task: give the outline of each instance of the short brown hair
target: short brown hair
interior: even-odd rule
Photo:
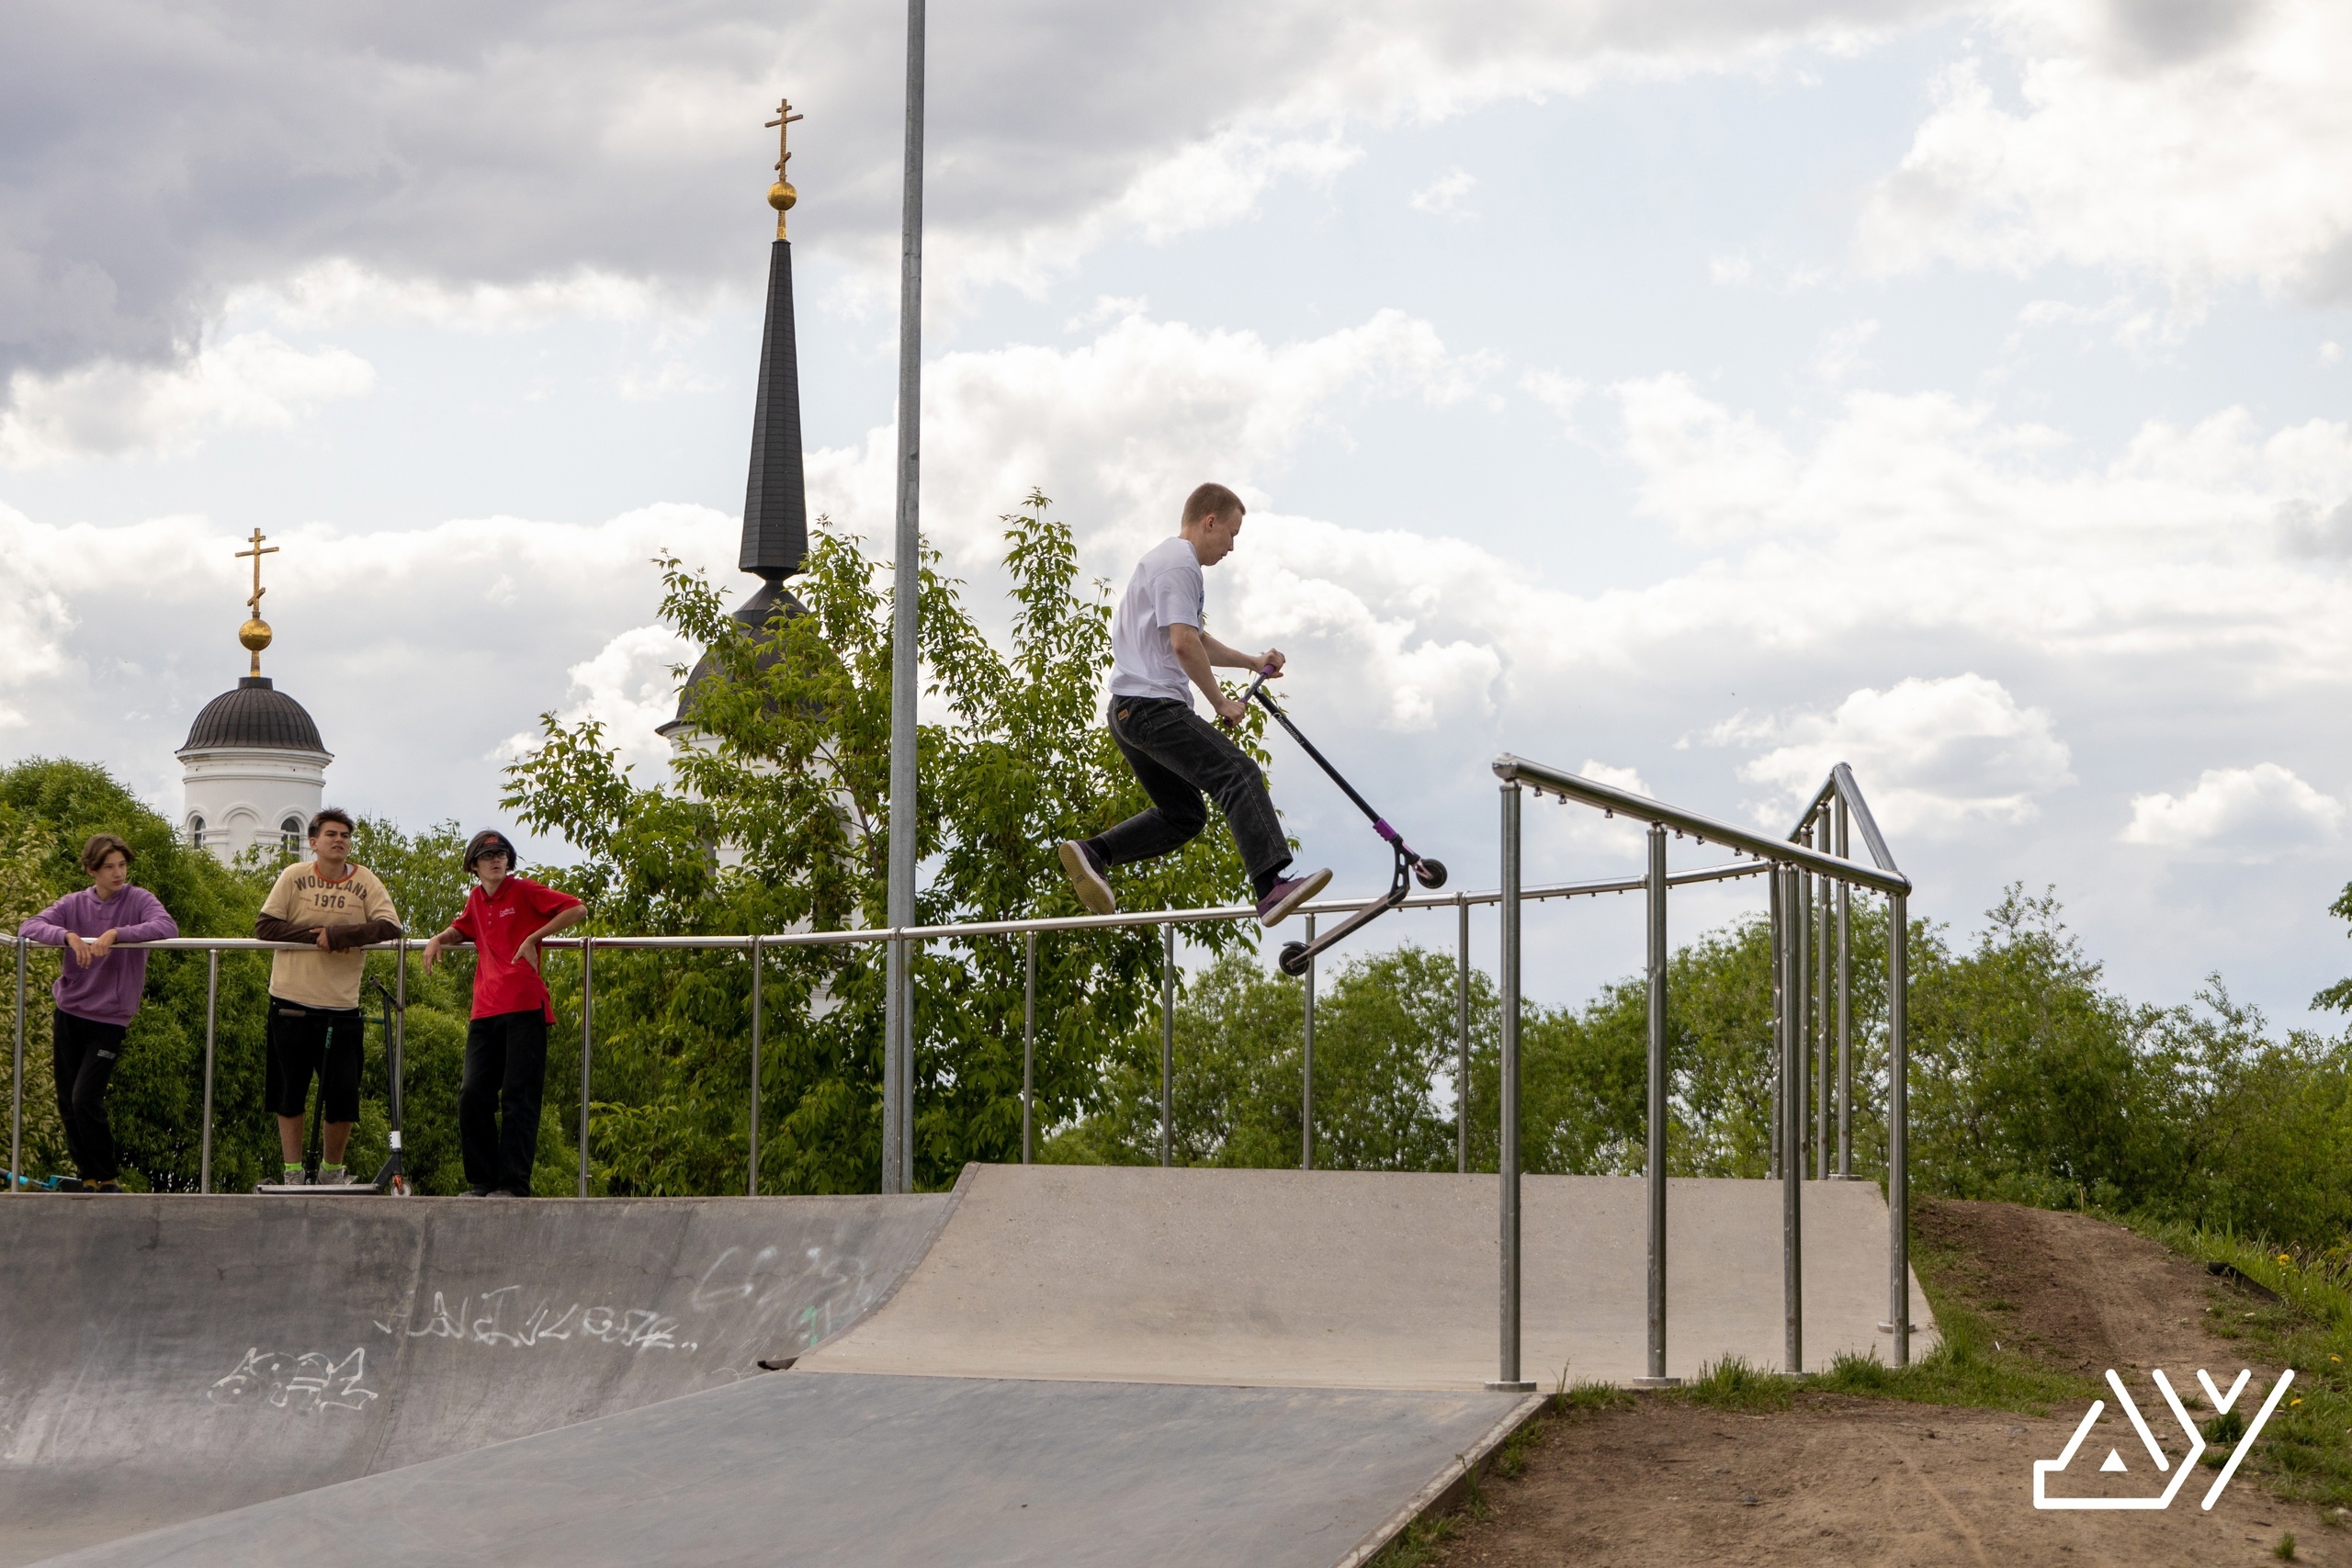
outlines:
[[[1209,517],[1231,514],[1246,514],[1246,506],[1236,492],[1222,484],[1208,482],[1199,485],[1188,497],[1182,514],[1181,525],[1188,526]]]
[[[327,807],[312,817],[307,825],[307,837],[312,840],[319,837],[324,824],[332,821],[345,827],[346,832],[356,833],[356,825],[352,818],[342,808],[335,807]]]
[[[109,854],[119,852],[123,855],[127,870],[135,861],[135,852],[125,840],[112,833],[101,832],[93,835],[87,840],[81,854],[81,866],[85,872],[95,874],[101,867]]]

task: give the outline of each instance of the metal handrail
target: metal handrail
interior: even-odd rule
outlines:
[[[1854,826],[1859,828],[1874,863],[1882,870],[1897,874],[1902,874],[1847,762],[1836,763],[1822,786],[1805,807],[1790,837],[1792,842],[1833,799],[1843,804],[1851,816]]]
[[[1505,753],[1491,764],[1496,774],[1506,782],[1523,782],[1541,793],[1546,790],[1637,820],[1690,834],[1703,842],[1712,840],[1757,857],[1892,894],[1907,894],[1912,888],[1909,880],[1898,873],[1868,867],[1760,832],[1674,807],[1578,774]]]
[[[1028,933],[1209,923],[1256,918],[1253,905],[1232,905],[1193,908],[913,926],[749,934],[560,936],[545,939],[539,944],[544,951],[575,951],[589,940],[599,949],[744,949],[755,940],[763,947],[847,945],[898,941],[919,942]],[[315,943],[226,937],[179,937],[114,944],[122,951],[316,951]],[[1635,876],[1563,883],[1528,889],[1520,896],[1528,901],[1642,892],[1647,880]],[[1770,868],[1763,863],[1732,863],[1676,874],[1669,881],[1679,886],[1762,875]],[[1501,901],[1500,890],[1415,896],[1396,907],[1419,909],[1489,905]],[[1352,911],[1381,900],[1322,900],[1302,905],[1299,912],[1316,916]],[[344,951],[390,953],[421,948],[425,939],[409,936]],[[447,947],[471,947],[470,942],[446,942]],[[16,941],[14,932],[0,935],[0,942]]]
[[[1896,867],[1849,766],[1838,762],[1785,840],[1506,752],[1491,764],[1501,784],[1502,914],[1498,1195],[1502,1256],[1498,1374],[1491,1388],[1532,1391],[1521,1376],[1518,1089],[1521,1001],[1521,901],[1514,897],[1522,861],[1522,793],[1532,787],[1649,825],[1647,1022],[1648,1366],[1640,1385],[1670,1385],[1667,1371],[1667,1274],[1666,1134],[1668,1118],[1667,893],[1679,879],[1667,872],[1668,829],[1754,855],[1771,870],[1770,904],[1775,1086],[1772,1105],[1776,1173],[1781,1183],[1786,1371],[1803,1371],[1802,1202],[1807,1082],[1803,1058],[1817,1032],[1823,1112],[1815,1142],[1827,1177],[1828,1010],[1832,925],[1837,951],[1839,1175],[1850,1178],[1849,893],[1858,886],[1888,896],[1888,1101],[1889,1320],[1894,1365],[1908,1365],[1906,925],[1910,881]],[[1813,876],[1823,878],[1817,984],[1807,949],[1815,942]],[[1865,866],[1847,857],[1848,829],[1860,825],[1875,865]]]
[[[1023,1032],[1023,1164],[1033,1156],[1035,936],[1044,932],[1158,927],[1163,931],[1162,1043],[1172,1043],[1174,927],[1252,919],[1254,906],[1236,905],[1185,909],[768,934],[560,936],[543,940],[542,949],[582,953],[580,1195],[589,1192],[588,1122],[594,1032],[594,953],[598,950],[733,950],[752,953],[752,1076],[748,1190],[756,1196],[758,1179],[758,1115],[763,1015],[759,1006],[764,965],[756,959],[769,948],[916,943],[1023,934],[1027,940]],[[210,1191],[213,1070],[217,1041],[218,965],[223,952],[310,952],[316,943],[242,937],[181,937],[118,944],[121,950],[204,952],[208,956],[204,1120],[198,1190]],[[22,1068],[27,952],[33,944],[17,931],[0,937],[17,952],[17,1020],[9,1170],[20,1168]],[[1642,891],[1643,879],[1612,878],[1550,885],[1522,893],[1524,899],[1569,898]],[[1470,907],[1498,903],[1504,895],[1498,890],[1418,896],[1403,900],[1403,908],[1456,908],[1465,930]],[[1679,874],[1677,884],[1694,885],[1761,874],[1770,868],[1762,863],[1730,863]],[[1460,1098],[1465,1106],[1469,1055],[1466,945],[1460,982]],[[394,953],[404,998],[407,956],[426,940],[405,934],[398,939],[342,951]],[[1172,1062],[1163,1050],[1162,1163],[1169,1163],[1172,1131]],[[1376,900],[1324,899],[1302,907],[1307,918],[1358,909]],[[1314,996],[1311,978],[1306,993],[1306,1026],[1311,1034]],[[1466,1169],[1466,1129],[1458,1129],[1459,1159]],[[391,1042],[393,1061],[400,1060],[400,1041]],[[448,946],[470,948],[462,939]]]

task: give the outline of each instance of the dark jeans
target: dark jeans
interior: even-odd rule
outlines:
[[[547,1026],[541,1010],[534,1009],[471,1020],[469,1031],[458,1100],[458,1119],[463,1167],[469,1188],[530,1195],[542,1104],[547,1055]]]
[[[107,1086],[126,1035],[127,1026],[85,1020],[60,1010],[53,1015],[53,1063],[57,1098],[67,1149],[80,1177],[86,1181],[112,1181],[119,1177],[118,1155],[110,1132],[105,1100]]]
[[[1292,858],[1260,768],[1215,725],[1202,718],[1188,704],[1170,699],[1114,697],[1108,714],[1110,732],[1154,805],[1090,841],[1107,864],[1117,865],[1172,852],[1198,835],[1207,824],[1204,794],[1220,807],[1261,897]]]

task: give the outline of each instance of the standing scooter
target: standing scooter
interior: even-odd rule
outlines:
[[[1409,893],[1412,879],[1430,890],[1442,886],[1448,875],[1443,863],[1414,853],[1392,826],[1385,820],[1307,739],[1263,688],[1271,670],[1261,670],[1242,696],[1245,704],[1254,699],[1278,722],[1371,821],[1374,831],[1394,849],[1395,860],[1392,885],[1385,897],[1351,915],[1335,928],[1309,942],[1294,941],[1283,944],[1277,961],[1283,972],[1295,976],[1303,976],[1313,958],[1399,905]]]

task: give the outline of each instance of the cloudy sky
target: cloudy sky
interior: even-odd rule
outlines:
[[[1586,768],[1713,814],[1782,826],[1835,761],[1852,762],[1928,913],[1969,932],[2007,882],[2055,886],[2092,951],[2135,998],[2185,1000],[2211,970],[2287,1023],[2352,961],[2327,904],[2352,874],[2352,752],[2340,733],[2352,655],[2352,9],[2325,0],[2064,0],[1974,6],[1844,0],[1191,0],[1149,7],[1031,1],[936,7],[932,42],[924,525],[988,600],[997,515],[1040,485],[1114,579],[1209,476],[1251,500],[1242,549],[1210,579],[1215,628],[1294,654],[1293,709],[1391,817],[1474,887],[1493,885],[1496,750]],[[729,570],[744,483],[776,94],[806,111],[792,165],[811,504],[882,546],[889,535],[902,13],[832,0],[350,6],[56,2],[12,8],[0,64],[0,754],[98,758],[176,816],[176,747],[197,708],[242,672],[240,535],[273,536],[270,673],[320,718],[335,799],[409,823],[487,820],[516,739],[542,710],[600,715],[652,767],[677,648],[650,626],[658,548]],[[1616,900],[1536,918],[1532,988],[1563,1000],[1639,962],[1636,911]],[[1311,855],[1367,891],[1385,875],[1378,841],[1285,750],[1276,792]],[[1634,863],[1621,829],[1547,804],[1531,821],[1533,876],[1611,874]],[[1753,902],[1752,883],[1679,903],[1678,941]]]

